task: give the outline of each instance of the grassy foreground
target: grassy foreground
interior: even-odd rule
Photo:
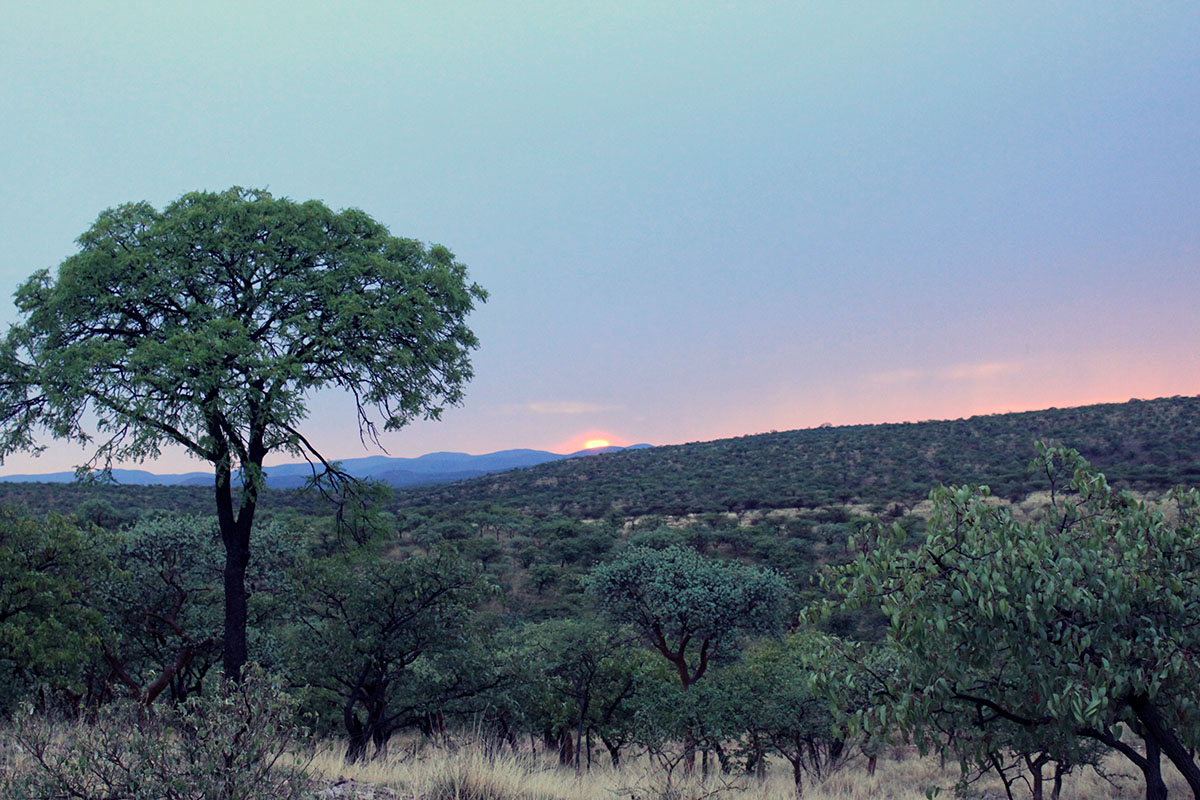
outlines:
[[[191,736],[181,737],[161,729],[78,724],[53,725],[40,722],[17,738],[0,735],[0,800],[99,800],[119,797],[170,800],[516,800],[794,800],[797,796],[789,764],[779,759],[770,760],[764,778],[743,774],[723,775],[714,767],[709,777],[687,776],[677,760],[672,771],[651,756],[627,757],[618,771],[609,767],[607,757],[598,758],[582,775],[559,765],[553,756],[499,749],[484,739],[461,733],[445,745],[434,745],[423,739],[393,740],[390,756],[352,764],[344,761],[345,743],[334,740],[301,743],[271,736],[239,740],[238,753],[249,757],[232,764],[212,746],[228,749],[229,735],[224,724],[196,728]],[[910,747],[891,747],[881,753],[874,774],[868,774],[865,757],[852,758],[843,769],[821,781],[806,781],[801,796],[809,800],[921,800],[929,796],[954,797],[959,775],[957,764],[942,765],[937,757],[921,757]],[[1144,796],[1142,776],[1115,755],[1103,765],[1110,781],[1090,769],[1066,776],[1060,800],[1114,800]],[[968,786],[964,797],[992,800],[1007,798],[1002,783],[990,774]],[[1172,797],[1188,796],[1187,784],[1164,762],[1164,776]],[[27,746],[40,740],[52,772],[39,768]],[[1030,797],[1030,787],[1021,781],[1012,786],[1014,799]],[[1051,800],[1049,780],[1044,795]]]
[[[711,775],[707,780],[685,779],[680,768],[671,776],[647,758],[632,759],[619,770],[597,764],[582,776],[558,766],[553,759],[508,752],[491,753],[481,746],[470,744],[457,747],[429,747],[408,749],[389,758],[351,765],[342,760],[340,747],[330,746],[318,753],[310,766],[312,775],[327,787],[320,797],[365,800],[565,800],[705,800],[710,797],[731,800],[794,800],[797,795],[787,763],[775,760],[763,781],[750,776]],[[802,796],[808,800],[925,800],[931,788],[943,797],[953,797],[959,770],[955,764],[942,768],[937,758],[921,757],[908,748],[895,748],[879,759],[874,776],[867,774],[865,758],[853,760],[842,770],[820,783],[805,783]],[[1090,769],[1065,777],[1061,800],[1116,800],[1143,795],[1142,777],[1116,758],[1105,764],[1114,786]],[[991,774],[968,787],[968,798],[1005,798],[1004,788]],[[1172,796],[1185,796],[1188,788],[1178,776],[1163,769]],[[1022,783],[1013,787],[1013,797],[1030,797],[1030,789]]]

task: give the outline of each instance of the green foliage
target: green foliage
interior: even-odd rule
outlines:
[[[107,499],[99,497],[94,497],[80,503],[76,508],[75,514],[82,523],[90,523],[105,529],[115,530],[133,523],[138,518],[138,511],[129,509],[119,510]]]
[[[120,516],[165,513],[188,515],[211,515],[213,510],[213,488],[209,486],[131,485],[85,482],[55,483],[22,483],[0,482],[0,501],[27,509],[31,515],[40,516],[50,512],[73,516],[87,522],[91,500],[103,500],[118,508]],[[318,491],[297,489],[293,490],[266,490],[259,495],[259,509],[260,513],[295,514],[310,516],[326,516],[330,514],[330,504]]]
[[[97,587],[91,603],[106,616],[109,632],[102,644],[102,660],[96,667],[95,692],[116,689],[118,693],[148,704],[165,691],[174,699],[182,699],[219,656],[223,621],[221,587],[223,561],[216,519],[162,515],[142,518],[133,528],[107,536],[104,547],[115,570],[110,580]]]
[[[672,675],[668,663],[658,659],[660,670],[648,680],[635,700],[632,739],[664,767],[679,757],[687,758],[689,752],[715,750],[724,772],[732,771],[732,758],[744,732],[745,709],[741,705],[747,698],[733,677],[735,664],[711,669],[705,677],[684,689],[676,676]]]
[[[1141,505],[1111,488],[1066,450],[1044,453],[1033,474],[1004,466],[1016,421],[1044,420],[1053,427],[1127,425],[1130,439],[1111,444],[1127,479],[1137,458],[1164,458],[1170,469],[1144,472],[1158,482],[1195,459],[1180,447],[1164,452],[1155,441],[1191,437],[1187,398],[979,420],[976,434],[953,423],[841,431],[848,438],[827,444],[850,463],[844,475],[860,501],[891,486],[871,465],[873,435],[905,433],[907,446],[936,449],[943,474],[1001,464],[999,488],[936,491],[932,518],[906,494],[899,503],[873,499],[869,518],[860,505],[768,508],[797,499],[766,484],[759,510],[694,512],[710,502],[708,457],[736,457],[724,497],[747,504],[753,489],[739,477],[791,454],[772,436],[695,446],[697,467],[667,447],[672,477],[680,482],[655,509],[689,516],[630,518],[612,507],[622,482],[605,485],[604,457],[575,460],[586,480],[506,494],[524,473],[486,478],[487,502],[430,507],[428,497],[470,497],[469,485],[392,506],[371,519],[379,548],[345,556],[328,508],[319,508],[312,493],[264,491],[261,508],[288,527],[255,525],[255,556],[247,574],[256,658],[287,664],[324,731],[352,731],[366,750],[403,726],[438,734],[444,722],[472,718],[510,744],[518,733],[534,734],[558,749],[583,733],[600,739],[615,757],[636,742],[664,754],[684,741],[723,760],[776,754],[823,771],[859,743],[912,735],[977,769],[1064,769],[1095,760],[1098,741],[1151,772],[1161,750],[1194,748],[1193,643],[1195,497],[1181,492],[1160,506]],[[102,640],[143,689],[170,670],[184,643],[165,622],[183,585],[206,587],[186,598],[177,621],[194,641],[205,641],[218,619],[219,566],[199,575],[220,551],[203,522],[156,532],[153,513],[134,526],[111,518],[110,508],[205,507],[211,488],[80,486],[2,488],[112,527],[83,534],[116,573],[59,573],[74,583],[76,607],[104,611],[106,622],[78,652],[90,656]],[[857,642],[805,634],[805,644],[758,641],[737,661],[746,634],[776,629],[789,604],[759,597],[751,609],[781,616],[759,625],[699,621],[715,607],[734,608],[737,600],[693,604],[710,568],[737,573],[712,587],[753,586],[753,569],[742,562],[771,564],[806,601],[837,588],[845,597],[826,621],[827,629]],[[504,594],[468,589],[443,611],[384,630],[429,595],[420,585],[392,593],[383,574],[399,564],[449,558],[449,549],[484,564],[467,570]],[[582,611],[591,607],[625,619],[654,646],[600,659],[590,687],[576,680],[605,635],[587,633]],[[305,593],[292,594],[293,628],[277,625],[288,542],[303,538],[317,562],[301,571]],[[399,656],[382,694],[357,683],[372,641],[392,643]],[[193,695],[213,661],[212,650],[177,672],[166,692],[178,698]],[[43,670],[38,682],[82,692],[88,659]],[[1006,507],[997,497],[1051,487],[1056,507],[1045,513]],[[857,564],[824,586],[807,585],[809,575],[852,558]],[[951,430],[967,438],[960,461],[935,438]],[[686,565],[656,570],[628,565],[638,555]],[[609,596],[597,591],[600,575],[622,576]],[[894,452],[883,460],[904,472],[913,456]],[[591,520],[572,517],[595,501],[607,509]],[[414,644],[426,648],[408,664],[401,650]],[[12,697],[32,684],[9,677]],[[318,601],[311,591],[323,581],[329,597]],[[522,623],[566,617],[544,627]],[[1000,455],[985,461],[989,440]],[[641,466],[614,459],[622,470]]]
[[[191,698],[181,706],[164,706],[154,717],[144,717],[141,706],[113,704],[100,709],[94,721],[57,726],[27,715],[20,717],[10,735],[23,755],[0,770],[0,796],[14,800],[45,800],[50,797],[83,800],[292,800],[311,796],[303,758],[296,751],[307,735],[293,720],[295,707],[278,682],[256,669],[249,669],[242,684],[208,696]]]
[[[798,791],[805,776],[819,781],[841,767],[854,750],[844,722],[836,713],[834,696],[813,687],[816,674],[835,665],[821,660],[823,634],[791,634],[784,640],[770,638],[759,640],[746,649],[741,660],[713,670],[706,679],[683,691],[679,685],[658,687],[657,696],[642,703],[638,713],[638,741],[653,751],[665,752],[671,744],[692,737],[699,748],[715,752],[724,772],[732,772],[736,757],[747,770],[764,774],[768,756],[777,755],[789,762]],[[831,681],[839,681],[837,669],[828,672]]]
[[[661,550],[671,547],[687,547],[686,536],[682,530],[663,526],[636,530],[629,539],[629,546],[634,547]]]
[[[1034,436],[1052,435],[1082,442],[1091,452],[1106,454],[1108,476],[1128,484],[1151,459],[1165,479],[1200,469],[1200,399],[1170,398],[1162,400],[905,425],[851,427],[789,432],[569,460],[569,465],[520,470],[448,487],[398,492],[391,505],[398,545],[406,552],[426,551],[443,541],[454,541],[468,554],[476,537],[492,540],[482,551],[490,578],[506,589],[503,610],[519,618],[541,620],[580,613],[587,602],[575,588],[582,573],[624,546],[686,544],[706,554],[768,565],[784,574],[802,601],[813,602],[825,595],[810,579],[826,565],[849,560],[845,539],[873,519],[896,520],[909,532],[909,547],[924,540],[924,499],[935,481],[989,480],[994,496],[1024,495],[1042,486],[1025,464]],[[18,499],[39,514],[51,509],[69,514],[89,499],[103,497],[121,509],[176,509],[190,513],[211,512],[212,492],[197,487],[0,484],[0,496]],[[315,518],[331,514],[318,492],[268,490],[259,497],[261,513],[314,518],[304,524],[324,537],[326,555],[340,547],[333,525]],[[829,622],[829,630],[855,638],[880,638],[886,620],[876,614],[840,614]],[[684,503],[688,517],[626,516],[643,510],[664,511],[650,501],[658,494]],[[821,505],[845,484],[876,510],[869,514],[860,506]],[[721,492],[738,496],[760,508],[739,513],[714,510],[714,500]],[[1136,480],[1137,487],[1166,489],[1167,483]],[[537,484],[552,467],[557,486]],[[571,518],[587,512],[598,516],[588,522]],[[936,451],[936,469],[922,462]]]
[[[646,685],[662,679],[656,675],[648,653],[637,646],[634,632],[588,617],[527,624],[513,633],[516,644],[513,662],[519,672],[509,691],[521,715],[524,729],[564,745],[574,735],[573,747],[559,750],[563,758],[573,750],[577,768],[580,763],[584,736],[591,731],[597,734],[608,750],[614,765],[619,764],[621,749],[634,738],[636,714]]]
[[[767,634],[781,628],[787,605],[787,590],[782,578],[773,572],[732,562],[705,558],[694,550],[671,546],[660,550],[632,547],[610,562],[596,567],[589,575],[586,589],[599,608],[614,619],[639,631],[661,655],[675,666],[684,690],[702,676],[712,661],[737,649],[742,634]]]
[[[223,618],[222,591],[223,562],[217,520],[212,517],[172,515],[143,516],[134,526],[102,538],[99,545],[113,569],[110,579],[96,585],[89,599],[93,607],[104,614],[108,631],[102,643],[102,663],[96,665],[90,689],[99,699],[116,684],[117,692],[150,704],[164,691],[171,700],[182,700],[197,688],[220,655]],[[280,606],[289,592],[285,573],[299,558],[299,537],[279,523],[271,522],[257,526],[251,539],[259,555],[249,566],[247,577],[253,592],[248,609],[256,633],[250,640],[255,659],[262,664],[280,660],[268,625],[283,616]]]
[[[1200,668],[1191,654],[1200,652],[1200,493],[1177,490],[1162,507],[1153,507],[1115,490],[1074,450],[1040,447],[1036,463],[1052,491],[1052,505],[1036,520],[1020,521],[984,487],[941,488],[932,492],[934,507],[924,543],[914,551],[904,550],[905,532],[897,528],[867,543],[858,558],[835,576],[834,587],[851,605],[878,604],[889,621],[888,636],[896,658],[894,670],[851,673],[851,680],[883,680],[875,689],[893,700],[859,716],[869,732],[884,733],[889,727],[938,747],[950,731],[964,758],[982,759],[1001,742],[1077,760],[1081,735],[1121,751],[1147,774],[1149,792],[1156,791],[1158,750],[1166,754],[1190,782],[1200,776],[1189,752],[1200,743]],[[1147,742],[1145,756],[1120,739],[1122,726],[1134,730]]]
[[[37,521],[8,507],[0,508],[0,716],[5,715],[26,692],[35,686],[79,690],[81,673],[90,649],[96,644],[102,617],[83,600],[89,581],[103,582],[108,567],[79,530],[64,517],[53,515]]]
[[[485,591],[477,568],[459,559],[453,551],[440,549],[431,554],[396,561],[371,552],[311,561],[297,575],[299,603],[287,645],[292,677],[309,686],[309,694],[318,711],[327,717],[336,710],[350,742],[348,756],[352,760],[364,756],[370,743],[382,754],[393,731],[442,713],[448,703],[486,689],[492,669],[468,628],[468,616]]]
[[[734,687],[739,697],[740,727],[750,741],[785,758],[791,764],[793,779],[799,790],[804,774],[815,780],[821,780],[842,766],[852,752],[846,728],[836,720],[832,697],[814,691],[814,677],[818,670],[827,670],[829,665],[819,661],[820,645],[812,640],[822,638],[811,634],[792,634],[785,642],[769,641],[762,642],[747,652],[742,663],[730,669],[726,681]],[[829,673],[836,680],[837,672]]]

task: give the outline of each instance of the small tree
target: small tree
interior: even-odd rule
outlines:
[[[889,620],[888,636],[898,660],[895,669],[859,678],[881,684],[874,689],[888,699],[860,717],[869,729],[884,730],[890,725],[939,746],[943,730],[968,729],[976,732],[955,742],[982,764],[998,741],[1016,743],[1034,759],[1041,751],[1072,764],[1087,751],[1075,741],[1082,736],[1120,752],[1145,774],[1147,800],[1166,798],[1159,757],[1165,754],[1200,799],[1200,771],[1192,756],[1200,742],[1200,547],[1200,492],[1178,490],[1159,508],[1111,489],[1104,478],[1073,450],[1040,447],[1036,465],[1048,480],[1052,503],[1039,520],[1017,521],[1008,507],[994,501],[986,487],[941,488],[932,493],[934,506],[924,544],[912,551],[904,549],[905,533],[898,528],[870,543],[832,582],[850,606],[878,605]],[[1128,727],[1144,740],[1144,748],[1135,748],[1121,733]]]
[[[760,742],[789,761],[797,793],[801,791],[804,774],[818,782],[841,767],[853,751],[844,728],[836,724],[831,698],[813,691],[813,679],[816,666],[814,655],[819,649],[813,642],[814,636],[795,634],[782,643],[773,641],[766,642],[748,651],[743,662],[731,670],[727,680],[735,684],[741,697],[742,727],[753,741]]]
[[[683,692],[703,677],[715,660],[736,651],[744,634],[769,634],[780,630],[786,612],[787,588],[782,578],[772,571],[749,567],[739,563],[705,558],[694,550],[672,546],[659,550],[634,546],[611,562],[596,567],[589,575],[586,588],[601,609],[619,622],[633,626],[674,667]],[[687,763],[690,770],[695,741],[689,732],[684,743],[689,751]]]
[[[575,771],[582,771],[585,733],[595,729],[607,747],[614,767],[619,765],[622,727],[620,717],[628,715],[630,703],[643,677],[640,673],[642,650],[634,647],[635,639],[629,630],[600,623],[591,618],[547,621],[526,626],[519,632],[523,645],[517,653],[531,674],[526,692],[543,697],[544,702],[527,704],[540,710],[545,729],[570,736],[567,726],[575,729],[573,755]],[[567,754],[566,748],[560,748],[560,760]]]
[[[103,551],[114,568],[111,577],[93,587],[90,600],[110,624],[102,643],[103,665],[89,687],[103,698],[115,683],[124,689],[122,693],[149,706],[164,692],[173,701],[181,701],[200,687],[201,681],[221,656],[221,550],[216,519],[209,517],[166,515],[145,515],[128,529],[103,536]],[[258,633],[285,592],[285,575],[298,556],[299,543],[293,533],[281,524],[270,522],[256,526],[252,540],[260,554],[249,567],[247,578],[254,591],[247,609]],[[262,644],[251,637],[251,648],[260,664],[267,661]]]
[[[250,537],[268,453],[281,452],[308,457],[327,475],[345,478],[299,430],[307,415],[306,394],[330,386],[352,394],[361,439],[376,441],[377,429],[395,430],[417,417],[438,418],[444,403],[457,404],[471,372],[468,355],[478,342],[464,322],[474,303],[486,297],[447,248],[393,237],[384,226],[356,208],[335,213],[318,201],[296,203],[261,191],[236,188],[219,193],[191,192],[160,211],[143,202],[107,210],[79,239],[80,251],[60,264],[57,278],[40,269],[18,290],[15,301],[24,320],[12,327],[0,348],[0,458],[19,450],[35,450],[38,433],[85,443],[93,441],[83,424],[89,411],[101,436],[92,464],[155,458],[165,444],[177,445],[215,467],[216,508],[224,551],[224,665],[226,676],[237,679],[247,658],[245,573],[250,559]],[[240,496],[233,491],[234,476],[240,476]]]
[[[479,571],[446,548],[427,556],[416,556],[397,562],[375,554],[354,559],[337,556],[312,563],[297,577],[302,600],[290,646],[294,676],[338,704],[348,741],[347,759],[353,761],[365,756],[369,744],[382,755],[392,734],[421,714],[440,713],[439,703],[487,689],[486,673],[470,660],[456,658],[469,653],[467,619],[483,588]]]

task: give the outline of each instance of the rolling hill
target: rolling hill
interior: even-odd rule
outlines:
[[[1158,489],[1178,483],[1200,484],[1200,397],[1174,397],[1151,400],[971,417],[957,420],[813,428],[609,454],[585,460],[562,461],[458,483],[415,489],[400,496],[401,505],[412,508],[493,505],[580,517],[744,511],[750,509],[813,507],[847,503],[868,504],[910,503],[922,499],[938,483],[988,483],[997,494],[1021,497],[1037,484],[1027,468],[1037,440],[1054,440],[1077,449],[1119,485]]]

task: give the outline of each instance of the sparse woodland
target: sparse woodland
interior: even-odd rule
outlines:
[[[1200,477],[1196,397],[1171,399],[907,425],[814,429],[577,459],[457,484],[380,496],[375,503],[334,510],[318,493],[262,491],[247,577],[250,675],[232,695],[222,684],[221,550],[217,520],[206,515],[206,492],[177,488],[6,484],[0,523],[0,710],[8,721],[0,754],[3,797],[433,797],[769,797],[842,791],[916,797],[935,785],[981,796],[1200,796],[1200,673],[1200,498],[1172,487]]]

